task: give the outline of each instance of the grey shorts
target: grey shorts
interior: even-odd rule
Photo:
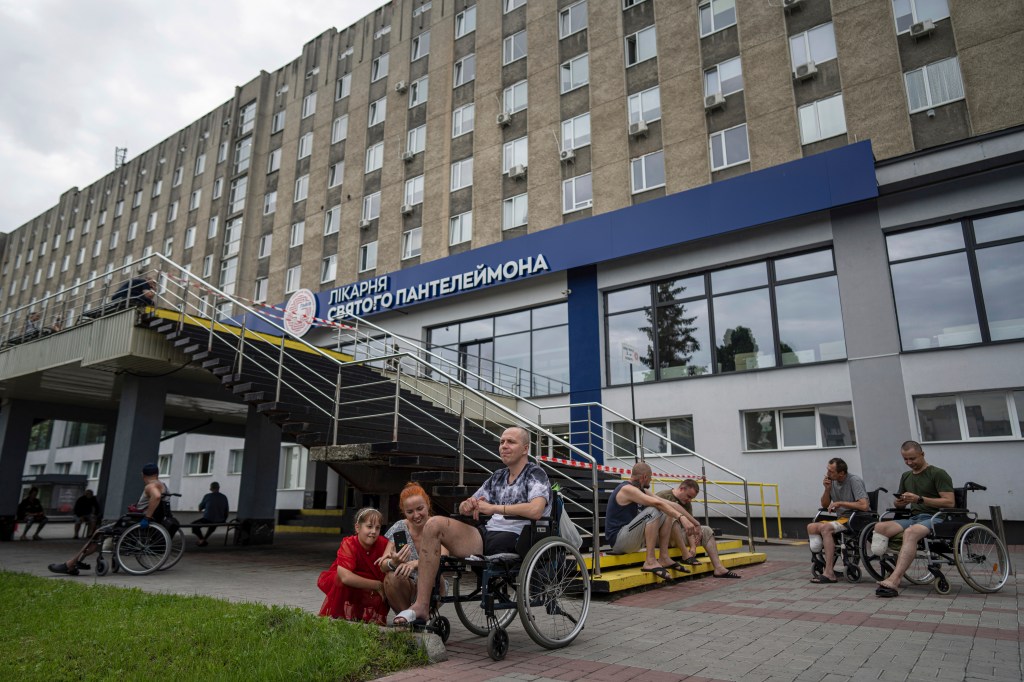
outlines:
[[[612,553],[621,554],[635,552],[644,547],[644,529],[648,523],[656,522],[660,524],[665,517],[664,513],[654,507],[646,507],[628,524],[618,531]]]
[[[906,519],[893,519],[893,522],[900,526],[905,530],[912,525],[921,525],[925,527],[931,532],[933,529],[933,518],[932,514],[918,514]]]

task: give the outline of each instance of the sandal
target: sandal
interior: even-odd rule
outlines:
[[[641,568],[641,572],[646,573],[651,573],[660,578],[666,581],[671,580],[671,576],[666,568],[660,566],[653,568]]]
[[[810,581],[810,583],[815,584],[833,584],[838,582],[838,580],[829,578],[823,574],[814,577]]]

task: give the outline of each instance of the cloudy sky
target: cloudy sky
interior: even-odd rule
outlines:
[[[0,231],[9,232],[53,206],[68,187],[86,187],[113,169],[115,147],[127,147],[131,159],[231,98],[236,85],[247,83],[262,70],[273,71],[298,57],[304,44],[330,27],[345,28],[386,2],[379,0],[172,0],[0,0],[0,62],[4,70],[0,128]]]

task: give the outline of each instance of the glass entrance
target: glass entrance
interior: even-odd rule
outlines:
[[[459,365],[462,370],[460,379],[470,387],[479,390],[492,390],[489,384],[493,377],[494,365],[494,344],[493,339],[487,339],[459,344]],[[481,377],[487,381],[480,381],[477,376]]]

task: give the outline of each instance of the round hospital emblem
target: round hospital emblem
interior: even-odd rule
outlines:
[[[300,289],[291,296],[286,304],[283,320],[284,329],[296,337],[303,337],[313,325],[317,314],[317,300],[315,294],[307,289]]]

